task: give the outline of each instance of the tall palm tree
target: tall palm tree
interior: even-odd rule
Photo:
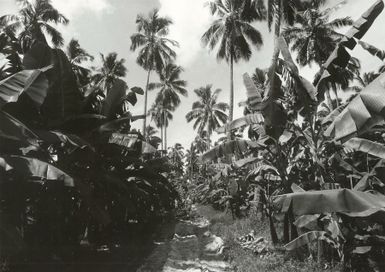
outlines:
[[[36,0],[32,2],[27,0],[20,0],[18,1],[21,5],[21,9],[19,10],[17,15],[6,15],[1,17],[0,20],[7,23],[7,27],[16,31],[20,31],[19,38],[24,46],[23,47],[25,52],[29,48],[33,40],[37,40],[42,42],[47,43],[45,33],[49,36],[52,43],[55,47],[63,46],[64,40],[61,34],[52,24],[68,24],[69,20],[56,9],[52,5],[50,0]]]
[[[116,78],[121,78],[126,76],[127,69],[124,65],[125,59],[118,59],[117,53],[113,52],[114,53],[109,53],[106,57],[102,54],[100,54],[102,61],[102,66],[96,70],[97,72],[93,76],[93,80],[97,86],[101,87],[105,93],[108,93],[114,82]]]
[[[66,54],[71,64],[73,70],[77,79],[78,84],[80,88],[82,88],[89,83],[91,70],[81,66],[81,63],[85,61],[91,61],[95,58],[89,54],[84,50],[86,49],[81,48],[79,43],[78,40],[72,39],[71,40],[67,46],[66,50]]]
[[[291,50],[296,52],[297,56],[296,60],[300,66],[310,65],[313,63],[319,64],[320,68],[336,47],[337,42],[344,36],[336,31],[337,29],[351,25],[352,25],[353,21],[350,17],[338,18],[331,20],[329,20],[332,10],[328,9],[321,11],[317,8],[311,8],[297,14],[296,19],[296,24],[292,26],[287,27],[283,30],[282,34],[291,46]]]
[[[144,115],[147,116],[147,96],[151,71],[155,69],[159,71],[165,66],[165,64],[176,58],[176,52],[171,48],[179,45],[176,41],[166,38],[169,31],[169,27],[173,22],[168,18],[160,17],[157,9],[152,10],[146,18],[142,15],[138,15],[136,20],[137,28],[137,32],[131,36],[131,45],[130,49],[133,51],[140,48],[137,59],[137,63],[147,71],[147,78],[145,92],[144,111]],[[143,126],[143,130],[145,134],[146,118],[144,118]]]
[[[226,112],[229,108],[229,104],[221,102],[217,102],[218,96],[222,89],[216,89],[213,93],[211,89],[213,85],[207,85],[206,87],[202,87],[194,90],[199,99],[198,101],[194,102],[192,106],[192,110],[188,112],[186,116],[187,122],[195,121],[193,128],[196,129],[197,127],[200,136],[206,128],[207,132],[207,139],[209,145],[211,135],[214,130],[222,125],[227,122],[228,116]]]
[[[233,65],[242,59],[245,60],[249,60],[252,54],[250,44],[258,48],[263,44],[261,33],[252,26],[251,23],[256,20],[262,20],[264,17],[262,13],[251,14],[244,11],[252,8],[249,6],[250,1],[232,0],[214,0],[209,3],[211,14],[217,18],[213,22],[206,32],[202,35],[202,42],[212,50],[219,44],[217,55],[217,59],[224,59],[230,64],[230,103],[229,120],[233,120],[234,98]]]
[[[338,18],[331,20],[329,20],[332,11],[340,5],[330,8],[320,10],[322,2],[313,1],[307,5],[307,9],[299,13],[295,16],[296,21],[295,25],[287,27],[283,30],[282,34],[291,46],[291,50],[297,52],[297,57],[296,59],[299,65],[303,66],[315,63],[321,68],[323,64],[334,50],[339,40],[345,36],[335,31],[339,28],[348,26],[353,24],[353,20],[349,17]],[[332,102],[330,94],[330,89],[325,89],[326,100],[328,105],[333,108]],[[332,88],[336,95],[337,97],[337,92],[336,88]],[[331,84],[335,87],[336,85]]]
[[[167,151],[167,128],[169,124],[169,120],[170,122],[173,118],[173,114],[172,113],[175,109],[172,105],[168,104],[169,105],[162,103],[154,103],[150,109],[149,110],[147,114],[151,116],[151,120],[153,120],[156,126],[156,127],[161,128],[162,149]]]
[[[156,98],[156,103],[160,103],[169,104],[175,107],[179,106],[180,102],[179,95],[187,96],[187,91],[185,88],[187,84],[185,80],[180,80],[180,74],[183,70],[183,68],[174,64],[169,63],[159,72],[160,82],[156,83],[149,83],[149,90],[160,89]]]

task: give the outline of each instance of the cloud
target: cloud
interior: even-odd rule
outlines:
[[[203,5],[208,1],[206,0],[159,0],[161,5],[160,10],[160,14],[168,16],[173,20],[173,24],[170,28],[170,32],[169,37],[179,42],[180,46],[177,50],[178,56],[178,63],[185,67],[187,66],[195,59],[202,49],[202,45],[200,39],[202,35],[209,26],[211,19],[208,8]]]
[[[53,6],[70,19],[76,16],[78,16],[85,12],[92,12],[98,15],[105,12],[111,12],[113,6],[109,2],[109,0],[53,0],[52,2]]]

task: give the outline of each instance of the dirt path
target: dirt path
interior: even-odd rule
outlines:
[[[234,271],[229,264],[223,260],[222,252],[223,248],[223,242],[221,238],[214,235],[208,231],[209,222],[204,217],[198,217],[190,221],[180,221],[176,224],[174,237],[170,240],[157,242],[157,246],[142,266],[136,271],[141,272],[161,272],[177,272],[181,271],[194,272],[219,272]]]

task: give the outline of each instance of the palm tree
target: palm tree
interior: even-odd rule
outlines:
[[[204,45],[209,47],[211,51],[219,44],[217,55],[217,59],[225,59],[230,65],[230,103],[229,120],[233,120],[234,96],[233,69],[234,62],[237,63],[240,59],[249,60],[252,54],[252,53],[249,43],[258,48],[263,44],[261,33],[252,26],[251,23],[256,20],[261,20],[265,17],[260,13],[256,13],[251,15],[244,11],[252,8],[249,6],[250,1],[230,0],[214,0],[209,3],[211,12],[212,15],[217,17],[207,31],[203,34],[202,39]]]
[[[124,65],[125,60],[123,59],[118,60],[117,53],[113,52],[114,53],[109,53],[106,57],[102,54],[100,54],[102,61],[102,66],[97,70],[97,74],[93,75],[93,80],[97,86],[101,86],[105,93],[108,93],[114,82],[116,78],[121,78],[126,76],[127,69]]]
[[[155,89],[159,89],[159,91],[156,99],[156,103],[160,103],[169,104],[176,108],[180,104],[180,100],[179,95],[187,96],[187,90],[184,88],[187,84],[185,80],[180,80],[180,74],[183,70],[182,67],[176,65],[169,62],[159,73],[160,81],[159,83],[150,83],[148,88],[151,90]]]
[[[147,77],[145,92],[144,111],[144,115],[147,116],[147,96],[151,71],[155,69],[159,71],[165,66],[165,64],[176,58],[176,52],[170,47],[179,45],[176,41],[166,38],[169,31],[169,27],[173,22],[168,18],[160,17],[157,9],[150,12],[147,18],[142,15],[138,15],[136,21],[138,32],[131,36],[131,45],[130,49],[133,51],[140,48],[136,62],[148,72]],[[143,130],[145,134],[146,118],[144,118],[143,126]]]
[[[330,9],[328,9],[321,11],[317,8],[309,9],[299,13],[296,17],[296,25],[287,27],[283,30],[282,34],[291,46],[291,50],[296,52],[297,56],[296,60],[300,66],[310,65],[313,63],[319,64],[320,68],[336,47],[337,42],[345,36],[335,31],[339,28],[352,25],[353,21],[350,17],[338,18],[329,21],[330,13]]]
[[[315,62],[321,69],[322,65],[327,59],[336,47],[338,41],[345,36],[335,31],[339,28],[352,25],[354,21],[349,17],[337,18],[330,21],[329,18],[334,8],[330,8],[320,11],[321,2],[312,1],[307,7],[307,9],[297,14],[296,18],[296,25],[288,27],[283,30],[282,34],[291,46],[291,51],[296,51],[297,55],[296,60],[300,66],[310,65]],[[333,109],[330,93],[330,89],[325,89],[325,92],[328,105]],[[337,97],[337,91],[334,84],[333,90]]]
[[[208,136],[207,138],[208,145],[210,145],[210,139],[211,135],[214,130],[222,125],[227,122],[228,116],[226,112],[229,108],[229,104],[221,102],[217,102],[218,96],[222,89],[216,89],[213,93],[211,89],[213,85],[207,85],[206,87],[202,87],[194,90],[200,101],[193,102],[192,109],[186,116],[187,122],[195,121],[193,128],[196,129],[197,127],[200,136],[206,128]]]
[[[72,38],[68,45],[66,50],[66,54],[71,64],[73,70],[77,79],[78,84],[80,88],[81,88],[88,84],[89,83],[90,75],[91,72],[90,69],[85,68],[81,66],[81,63],[85,61],[91,61],[95,58],[89,54],[82,48],[80,46],[79,42]]]
[[[167,128],[169,124],[169,121],[173,119],[173,115],[172,112],[176,109],[170,105],[165,104],[161,103],[159,104],[155,102],[149,110],[147,114],[151,116],[151,120],[153,120],[156,126],[156,127],[161,128],[162,150],[167,150]]]
[[[69,20],[56,9],[52,5],[50,0],[36,0],[32,2],[27,0],[20,0],[17,2],[21,3],[21,8],[17,15],[6,15],[1,17],[0,21],[6,22],[8,28],[16,31],[20,31],[19,36],[25,52],[30,46],[34,39],[47,44],[45,33],[49,36],[52,43],[55,47],[63,46],[64,40],[60,32],[51,25],[54,24],[68,24]]]

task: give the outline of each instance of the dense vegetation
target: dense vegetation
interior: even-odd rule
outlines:
[[[292,252],[299,261],[311,256],[332,266],[339,262],[345,271],[385,271],[384,172],[385,149],[384,126],[384,67],[361,75],[360,60],[351,57],[347,50],[359,46],[384,61],[385,52],[364,41],[364,36],[384,7],[383,1],[379,0],[355,22],[349,17],[330,19],[332,12],[340,6],[324,8],[325,1],[308,1],[212,0],[208,6],[216,19],[202,35],[202,43],[230,65],[230,104],[218,101],[219,90],[209,84],[194,90],[197,97],[185,119],[198,131],[195,139],[187,150],[177,143],[167,147],[167,129],[175,111],[181,104],[180,96],[188,96],[187,82],[183,78],[183,68],[175,64],[177,41],[168,38],[168,29],[172,22],[169,18],[160,16],[157,10],[136,17],[137,32],[131,36],[131,51],[138,51],[137,62],[148,74],[144,87],[130,86],[124,81],[127,71],[124,60],[115,53],[100,54],[101,66],[89,69],[84,64],[95,59],[73,39],[63,51],[64,41],[56,25],[70,23],[48,0],[23,1],[18,14],[0,16],[0,52],[8,62],[0,68],[0,251],[1,271],[29,271],[27,264],[36,262],[49,263],[73,262],[82,249],[105,250],[140,239],[149,233],[177,208],[178,215],[186,215],[192,202],[208,204],[219,210],[229,211],[234,218],[255,217],[255,211],[268,220],[271,241],[277,249]],[[245,73],[243,79],[247,90],[243,117],[233,120],[234,97],[233,69],[238,60],[250,60],[253,45],[257,49],[263,45],[262,35],[254,26],[255,21],[266,21],[270,29],[274,25],[274,50],[271,66],[266,69],[256,68],[252,75]],[[317,64],[319,70],[312,82],[301,76],[298,66]],[[138,95],[144,95],[144,115],[134,117],[129,110],[137,104]],[[157,90],[157,97],[149,110],[147,95],[152,90]],[[143,130],[131,130],[131,122],[143,121]],[[346,101],[339,98],[340,91],[349,91],[351,95]],[[148,116],[161,131],[147,125]],[[151,73],[158,73],[159,82],[152,82]],[[225,134],[214,143],[214,132]],[[337,30],[349,26],[349,30],[343,35]],[[292,57],[291,52],[296,52],[296,64]]]

